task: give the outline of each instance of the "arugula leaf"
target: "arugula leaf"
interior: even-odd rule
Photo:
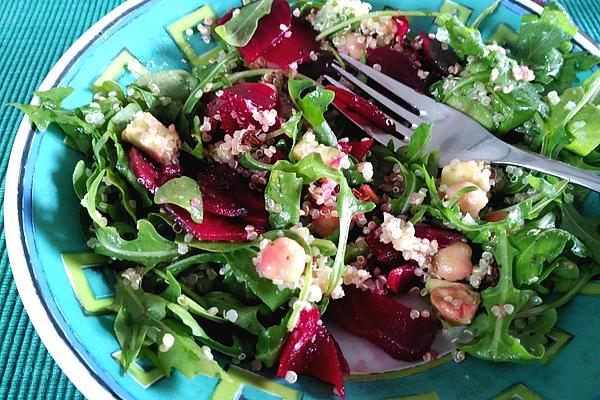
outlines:
[[[407,163],[412,163],[420,161],[423,157],[425,151],[430,142],[432,133],[432,124],[421,123],[410,137],[410,140],[406,148],[406,159]]]
[[[291,310],[282,320],[279,325],[275,325],[261,331],[258,335],[258,340],[256,346],[256,351],[255,358],[263,363],[266,367],[270,368],[278,361],[280,352],[287,336],[287,326],[290,316]]]
[[[572,203],[564,202],[561,204],[562,218],[561,228],[570,232],[582,241],[586,245],[590,252],[593,259],[600,264],[600,217],[585,217],[579,213]]]
[[[192,91],[198,84],[198,79],[188,72],[183,70],[163,70],[140,76],[134,83],[138,86],[148,90],[162,97],[182,103],[187,99]]]
[[[458,55],[462,57],[472,56],[477,57],[485,56],[487,49],[479,31],[475,28],[471,28],[466,26],[459,20],[457,16],[448,14],[443,14],[437,17],[438,30],[435,38],[444,43],[449,44]]]
[[[572,240],[572,236],[569,232],[559,229],[553,228],[542,230],[524,228],[510,239],[511,244],[518,252],[515,262],[514,270],[515,274],[515,285],[519,287],[538,282],[546,264],[550,263],[562,254],[568,242]]]
[[[600,136],[596,133],[600,126],[600,106],[594,104],[594,100],[600,92],[600,69],[586,80],[583,87],[569,88],[561,95],[558,103],[550,105],[550,116],[546,119],[536,119],[537,126],[542,135],[542,154],[555,159],[561,149],[565,148],[577,154],[585,156],[592,152],[600,143]]]
[[[548,107],[540,96],[543,86],[516,79],[512,70],[519,67],[517,62],[501,52],[497,51],[488,51],[485,56],[478,56],[476,60],[469,62],[458,78],[450,76],[432,86],[431,91],[437,99],[468,114],[489,130],[505,133],[521,125],[532,118],[537,113],[543,116],[547,115]]]
[[[375,204],[370,202],[366,203],[360,202],[353,194],[345,179],[339,180],[339,190],[337,200],[337,210],[339,218],[339,237],[337,246],[338,250],[334,260],[330,276],[328,288],[325,294],[329,297],[342,278],[345,266],[345,253],[351,221],[354,215],[358,213],[366,213],[371,211],[375,208]]]
[[[114,324],[114,331],[121,348],[121,358],[120,362],[122,369],[122,373],[126,372],[134,361],[137,359],[146,338],[148,326],[136,322],[127,311],[125,307],[121,306],[118,310]]]
[[[180,109],[180,115],[187,115],[191,114],[202,97],[206,88],[221,76],[232,68],[231,62],[241,57],[237,51],[233,51],[225,56],[224,58],[214,63],[208,64],[202,67],[196,74],[199,82],[195,89],[192,91]]]
[[[578,73],[593,70],[596,65],[600,64],[600,57],[592,55],[584,51],[572,52],[574,53],[563,54],[564,61],[561,69],[555,80],[546,86],[546,92],[555,91],[560,94],[575,84],[581,84]]]
[[[188,334],[181,325],[167,316],[167,306],[177,306],[168,302],[159,296],[139,290],[134,290],[120,281],[115,285],[115,304],[119,305],[119,313],[114,325],[121,345],[124,356],[122,360],[122,366],[126,369],[139,353],[138,346],[147,339],[159,345],[164,336],[170,333],[175,339],[172,347],[166,351],[159,350],[155,357],[159,366],[168,377],[174,367],[190,378],[201,373],[210,376],[221,375],[224,379],[228,376],[212,358],[208,356]],[[126,323],[129,324],[129,329],[133,329],[135,333],[131,334],[126,333],[127,329]],[[190,319],[194,319],[188,314]]]
[[[271,226],[276,229],[286,228],[298,223],[300,216],[300,200],[302,189],[302,179],[298,178],[295,173],[282,171],[275,168],[270,175],[268,184],[265,191],[265,198],[269,215],[269,222]]]
[[[192,220],[197,223],[201,223],[203,219],[202,196],[198,185],[196,181],[186,176],[173,178],[157,189],[154,199],[156,204],[174,204],[180,206],[190,213]]]
[[[253,36],[257,29],[259,20],[270,12],[272,6],[273,0],[257,0],[239,9],[239,13],[235,15],[228,21],[224,24],[216,27],[215,31],[227,44],[237,47],[242,47],[246,46]]]
[[[505,231],[513,231],[521,228],[527,220],[537,219],[548,206],[562,198],[568,186],[568,181],[564,180],[551,184],[544,179],[531,176],[526,177],[530,187],[536,189],[537,193],[518,203],[500,211],[508,214],[502,221],[492,222],[465,220],[457,204],[447,207],[442,200],[437,190],[435,181],[421,165],[420,170],[424,177],[431,201],[431,205],[426,208],[428,214],[443,221],[461,232],[471,241],[478,244],[487,244],[493,236]]]
[[[184,240],[184,238],[179,237],[176,239],[177,243],[188,245],[187,246],[202,250],[213,253],[225,253],[233,251],[259,245],[255,242],[238,242],[216,241],[203,241],[196,238],[193,238],[189,241]]]
[[[515,55],[521,64],[529,66],[535,71],[536,81],[547,84],[557,77],[564,63],[563,53],[570,51],[570,41],[577,32],[577,28],[572,23],[564,8],[556,2],[550,2],[539,17],[533,14],[525,14],[522,18],[518,36],[514,48]]]
[[[114,227],[108,226],[104,227],[100,226],[96,226],[96,235],[97,241],[94,245],[93,248],[96,253],[122,260],[132,261],[143,265],[148,268],[152,268],[161,262],[170,261],[179,255],[177,244],[160,236],[153,226],[148,220],[140,219],[137,223],[138,234],[136,238],[132,240],[126,240],[122,238]]]
[[[39,130],[44,131],[53,123],[57,124],[66,135],[74,148],[86,155],[90,155],[92,148],[92,138],[98,136],[98,132],[96,126],[77,116],[73,111],[62,108],[61,104],[64,99],[72,93],[73,89],[69,87],[64,88],[55,88],[42,92],[34,92],[33,94],[38,97],[40,101],[39,105],[8,103],[25,113],[32,121]]]
[[[509,331],[510,326],[519,310],[529,301],[534,292],[527,290],[519,290],[514,287],[512,278],[515,256],[515,250],[510,244],[506,232],[502,231],[496,237],[496,244],[492,251],[499,266],[499,280],[496,286],[488,288],[482,292],[483,304],[487,312],[480,314],[473,323],[478,328],[477,337],[470,343],[459,347],[467,353],[486,360],[510,362],[523,362],[541,358],[543,354],[543,348],[526,349]],[[511,307],[512,312],[507,312],[505,306]]]
[[[531,349],[532,354],[537,354],[544,353],[548,339],[547,335],[553,328],[557,321],[557,312],[555,308],[551,308],[540,314],[536,318],[529,320],[525,319],[521,320],[529,322],[521,329],[513,329],[521,344],[527,349]]]
[[[272,170],[273,166],[271,164],[267,164],[257,161],[252,155],[249,151],[242,154],[238,159],[238,160],[242,166],[248,169],[262,171],[268,171]]]
[[[203,347],[200,347],[181,324],[171,320],[166,320],[163,324],[166,332],[174,336],[175,340],[173,345],[169,350],[164,352],[159,350],[156,355],[158,366],[168,378],[170,376],[173,369],[177,369],[184,375],[190,379],[200,374],[214,377],[219,375],[222,379],[229,380],[228,376],[226,372],[222,370],[218,363],[212,359],[212,355],[210,351],[205,351]]]
[[[319,142],[327,146],[335,146],[337,143],[337,138],[329,125],[325,119],[324,115],[335,96],[334,92],[318,86],[315,89],[304,95],[301,94],[308,89],[314,86],[314,81],[303,79],[295,79],[291,76],[288,80],[288,88],[290,96],[302,112],[303,116],[311,125]]]
[[[265,305],[257,305],[249,306],[244,304],[238,300],[230,293],[218,291],[211,291],[205,295],[200,299],[205,307],[217,307],[223,314],[229,310],[235,310],[237,313],[237,318],[232,323],[257,336],[266,329],[264,327],[258,320],[258,313],[265,310]]]
[[[173,263],[164,268],[165,273],[169,273],[176,277],[177,276],[188,268],[192,266],[198,265],[219,264],[226,264],[226,258],[221,254],[203,253],[190,256],[191,257],[184,258]]]
[[[289,289],[279,290],[270,280],[260,277],[257,272],[252,260],[257,256],[257,251],[249,249],[240,249],[235,251],[224,254],[231,270],[237,281],[241,283],[245,283],[252,291],[257,296],[273,311],[285,303],[291,298],[293,291]]]
[[[300,131],[301,123],[303,114],[295,109],[292,109],[292,116],[284,123],[281,126],[282,131],[292,140],[292,144],[290,148],[294,149],[293,148],[297,140],[298,135]]]

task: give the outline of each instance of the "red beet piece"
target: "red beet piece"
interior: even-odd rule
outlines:
[[[454,65],[460,61],[457,55],[450,47],[441,45],[443,44],[435,39],[431,39],[426,32],[421,32],[419,35],[423,57],[429,68],[428,69],[434,72],[439,77],[447,76],[449,73],[448,68]]]
[[[423,223],[419,223],[415,225],[415,236],[419,238],[427,239],[432,240],[436,240],[440,249],[447,247],[456,242],[460,240],[462,236],[459,232],[448,229],[435,227]]]
[[[165,183],[174,178],[180,177],[182,174],[182,169],[181,165],[177,164],[172,164],[170,165],[165,165],[161,166],[159,174],[160,174],[159,183],[161,187]]]
[[[302,310],[297,324],[284,345],[280,357],[279,366],[276,376],[284,378],[287,372],[292,371],[298,374],[306,374],[334,385],[340,397],[344,398],[343,375],[349,373],[349,366],[335,340],[327,330],[320,319],[320,314],[316,306]]]
[[[326,88],[335,92],[335,97],[333,101],[335,106],[343,110],[350,115],[356,121],[362,124],[374,126],[385,132],[392,133],[396,132],[393,124],[378,107],[365,99],[347,90],[331,85],[327,85]]]
[[[366,237],[365,241],[371,252],[377,261],[389,267],[393,267],[405,262],[401,252],[396,251],[391,243],[385,244],[380,241],[380,231],[377,229],[372,229]]]
[[[408,20],[407,18],[403,16],[398,16],[400,17],[394,17],[392,20],[395,25],[396,25],[397,29],[396,37],[396,41],[401,44],[403,43],[406,37],[406,36],[410,29],[410,25]]]
[[[152,193],[159,187],[161,186],[161,175],[153,164],[136,148],[132,147],[129,152],[129,165],[139,183]]]
[[[337,143],[341,146],[342,151],[354,157],[359,161],[363,159],[366,155],[372,146],[374,142],[374,138],[363,138],[362,140],[356,141],[341,141]]]
[[[385,295],[379,295],[369,291],[364,291],[351,287],[344,287],[346,294],[343,298],[331,302],[328,309],[329,313],[339,325],[353,334],[366,338],[396,359],[407,361],[414,361],[421,360],[423,356],[430,348],[436,334],[439,323],[433,315],[426,317],[421,316],[415,319],[410,316],[411,309],[389,297]]]
[[[253,117],[253,112],[274,109],[278,103],[278,95],[276,90],[273,86],[261,83],[242,83],[223,90],[222,94],[214,100],[209,103],[207,107],[207,114],[213,121],[220,121],[221,129],[226,133],[232,135],[237,130],[253,125],[258,126],[259,124]],[[276,129],[280,126],[278,122],[270,129]]]
[[[396,293],[407,293],[417,282],[416,276],[414,273],[416,266],[415,264],[406,264],[399,267],[393,268],[388,274],[387,278],[386,285],[391,292]]]
[[[255,214],[262,214],[266,215],[264,198],[257,196],[250,190],[247,180],[226,165],[222,164],[215,164],[199,172],[198,181],[203,197],[203,206],[205,210],[215,214],[230,217],[247,217],[253,210]]]
[[[285,33],[291,26],[292,13],[289,4],[286,0],[274,0],[270,13],[264,17],[260,19],[257,29],[251,39],[246,46],[239,48],[240,52],[248,64],[252,63],[262,54],[267,50],[271,49],[282,41]],[[282,26],[286,28],[285,31],[281,29]]]
[[[380,47],[367,50],[367,61],[370,66],[377,64],[382,67],[380,71],[420,92],[425,92],[430,82],[425,79],[421,79],[418,74],[418,71],[423,69],[423,65],[418,56],[412,49],[408,48],[398,51],[390,47]]]
[[[246,224],[237,222],[233,219],[224,217],[210,213],[205,210],[202,223],[197,223],[192,220],[188,212],[178,206],[171,204],[166,204],[161,206],[174,218],[175,222],[183,228],[187,232],[201,240],[234,241],[247,241],[247,233],[245,229]],[[255,231],[260,234],[265,230],[255,228]]]
[[[269,68],[276,68],[288,70],[292,64],[299,65],[309,59],[311,52],[319,52],[319,46],[315,39],[316,33],[308,23],[299,18],[294,18],[291,27],[291,36],[283,39],[279,44],[272,48],[268,48],[261,56],[265,59],[266,63]]]

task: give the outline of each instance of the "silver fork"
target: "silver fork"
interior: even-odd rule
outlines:
[[[440,150],[440,163],[445,166],[452,160],[483,160],[502,165],[514,165],[557,176],[600,193],[600,177],[564,163],[523,150],[500,140],[473,119],[459,111],[419,93],[394,79],[348,56],[342,55],[345,62],[410,105],[414,110],[400,105],[337,65],[333,65],[340,75],[406,121],[406,125],[393,119],[396,130],[403,138],[380,131],[370,126],[366,126],[355,120],[343,110],[338,110],[380,143],[386,144],[391,140],[396,146],[405,145],[419,123],[433,123],[432,136],[428,151]],[[347,90],[340,82],[330,76],[324,76],[334,85]]]

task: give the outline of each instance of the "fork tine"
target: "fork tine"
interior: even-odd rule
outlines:
[[[344,54],[340,54],[344,61],[351,65],[355,69],[367,76],[399,97],[416,108],[421,111],[421,116],[427,115],[432,116],[435,109],[436,102],[428,97],[415,91],[411,88],[384,74]]]
[[[395,125],[395,130],[406,138],[410,138],[413,132],[411,129],[403,125],[394,119],[386,115]],[[343,114],[354,123],[366,132],[375,137],[375,134],[371,128],[360,124],[344,111],[336,107]],[[349,89],[329,75],[323,76],[332,84],[337,87],[345,90],[349,91]]]
[[[423,122],[420,117],[407,110],[369,86],[347,71],[335,64],[331,65],[339,74],[378,101],[384,105],[389,109],[403,118],[413,125],[414,129],[419,123]]]

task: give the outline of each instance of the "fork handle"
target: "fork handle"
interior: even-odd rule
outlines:
[[[540,155],[509,145],[507,151],[496,159],[491,161],[498,164],[513,165],[523,167],[552,175],[569,180],[573,183],[583,186],[593,191],[600,192],[600,176],[587,172],[581,169],[559,161],[549,159]]]

